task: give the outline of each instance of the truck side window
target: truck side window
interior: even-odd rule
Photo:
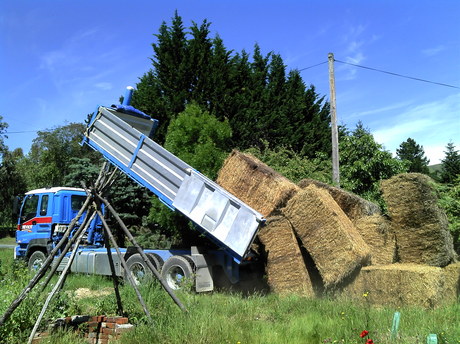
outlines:
[[[79,211],[82,207],[86,199],[86,196],[72,195],[71,198],[71,205],[72,211]]]
[[[37,216],[37,209],[38,205],[39,197],[38,195],[31,195],[26,198],[25,201],[22,212],[22,216],[21,217],[23,221],[27,221]]]
[[[43,195],[41,201],[40,212],[40,216],[45,216],[47,215],[48,203],[49,196],[47,195]]]

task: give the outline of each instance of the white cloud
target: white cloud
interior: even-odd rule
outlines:
[[[363,119],[362,118],[364,117],[377,114],[382,113],[389,111],[401,109],[406,108],[412,103],[408,101],[409,102],[404,102],[392,104],[387,106],[373,109],[365,111],[353,113],[350,115],[346,117],[350,119],[355,118]]]
[[[100,89],[103,90],[110,90],[114,87],[113,86],[111,83],[107,82],[99,82],[94,85],[95,87]]]
[[[370,126],[377,129],[372,131],[377,142],[381,143],[388,149],[394,153],[401,143],[409,138],[413,138],[416,142],[424,147],[425,154],[430,160],[432,164],[438,163],[444,155],[443,151],[447,143],[452,140],[457,146],[460,138],[460,94],[454,94],[438,101],[423,104],[413,107],[408,107],[399,115],[393,117],[387,116],[380,121],[376,121]]]
[[[441,45],[439,45],[439,46],[431,48],[429,48],[422,50],[422,54],[426,55],[427,56],[434,56],[446,49],[445,46]]]

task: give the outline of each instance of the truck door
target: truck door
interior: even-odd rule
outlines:
[[[24,201],[19,218],[18,225],[17,240],[26,243],[33,239],[49,239],[51,230],[52,217],[48,214],[48,210],[50,198],[50,194],[33,194],[31,195],[27,195]]]

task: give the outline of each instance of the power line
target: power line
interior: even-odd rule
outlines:
[[[302,71],[316,67],[324,64],[328,63],[328,61],[325,61],[320,63],[304,68],[298,70],[299,72]]]
[[[346,62],[338,60],[335,59],[334,61],[344,64],[353,66],[365,69],[379,72],[391,75],[400,77],[414,80],[429,83],[443,86],[453,88],[460,89],[460,87],[452,85],[436,82],[424,79],[409,76],[387,71],[382,70],[374,68]]]
[[[30,131],[21,131],[9,132],[5,132],[5,135],[14,134],[28,133],[37,132],[41,130],[32,130]]]

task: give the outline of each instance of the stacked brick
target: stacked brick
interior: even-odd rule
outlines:
[[[49,336],[50,332],[59,328],[70,328],[81,334],[89,344],[109,344],[119,339],[122,334],[133,329],[135,325],[129,324],[128,318],[119,316],[110,317],[104,316],[74,316],[59,319],[54,322],[50,327],[48,332],[44,332],[38,333],[32,342],[34,344],[39,344]]]

